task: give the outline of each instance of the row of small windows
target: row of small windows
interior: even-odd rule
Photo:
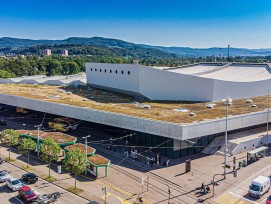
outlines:
[[[97,71],[96,67],[95,69],[91,68],[91,72],[92,71],[98,72]],[[116,75],[118,72],[118,70],[115,70]],[[122,69],[121,74],[124,74],[124,72]],[[105,74],[107,71],[105,68],[104,70]],[[130,71],[126,72],[129,74],[127,75],[130,75]],[[109,72],[112,73],[112,71],[110,68]],[[102,69],[99,69],[100,72],[102,72]]]

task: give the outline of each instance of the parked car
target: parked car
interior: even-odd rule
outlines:
[[[0,182],[2,182],[2,183],[6,181],[8,179],[12,177],[12,176],[9,175],[5,170],[1,170],[0,173]]]
[[[267,204],[271,204],[271,195],[267,198],[266,203]]]
[[[2,126],[6,126],[7,124],[7,123],[4,119],[0,119],[0,125]]]
[[[4,162],[2,158],[0,158],[0,164],[4,164],[2,163]]]
[[[21,180],[30,184],[31,183],[37,183],[35,182],[39,179],[38,178],[34,173],[27,173],[23,175],[22,176]]]
[[[258,177],[252,181],[251,185],[249,187],[249,195],[253,197],[260,198],[261,198],[261,196],[269,191],[270,187],[270,179],[268,177],[262,176],[260,176]]]
[[[23,185],[23,184],[20,180],[13,177],[12,178],[8,178],[6,181],[7,188],[8,186],[11,190],[16,191],[20,189]]]
[[[31,202],[37,199],[37,195],[35,193],[30,187],[26,186],[22,186],[19,190],[18,193],[19,197],[26,202],[26,203]]]

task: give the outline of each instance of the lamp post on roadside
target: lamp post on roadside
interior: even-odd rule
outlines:
[[[33,127],[37,127],[38,133],[37,146],[37,155],[39,158],[40,154],[40,127],[43,125],[41,124],[39,125],[37,125]]]
[[[268,92],[268,103],[267,116],[267,137],[269,134],[269,121],[270,107],[270,98],[269,89]]]
[[[225,104],[226,106],[226,120],[225,135],[225,144],[224,159],[224,179],[226,179],[226,170],[227,154],[228,150],[227,147],[227,143],[228,137],[227,139],[228,134],[227,136],[228,126],[228,106],[232,105],[232,100],[231,98],[227,98],[222,100]]]
[[[107,187],[103,187],[105,188],[102,188],[102,192],[106,195],[104,195],[105,199],[105,204],[107,204]]]
[[[168,204],[170,204],[171,191],[169,185],[167,185],[168,187]]]
[[[33,126],[36,127],[37,127],[38,131],[38,135],[37,146],[37,155],[39,158],[40,154],[40,128],[41,128],[45,118],[46,114],[47,113],[45,113],[43,118],[41,124]]]
[[[84,139],[85,139],[85,147],[86,161],[87,159],[87,147],[88,147],[87,143],[87,139],[91,137],[91,135],[87,135],[87,136],[81,138]],[[86,167],[85,174],[86,176],[87,174],[87,169]]]

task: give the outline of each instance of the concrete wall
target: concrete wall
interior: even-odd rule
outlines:
[[[119,114],[101,111],[96,110],[88,108],[84,108],[75,106],[60,104],[21,97],[2,94],[0,94],[0,103],[9,105],[22,107],[28,109],[59,115],[92,122],[113,126],[127,129],[146,133],[158,135],[181,140],[182,127],[177,124],[170,123],[166,123],[158,121],[151,120]]]
[[[224,132],[225,130],[225,119],[217,119],[219,120],[214,120],[195,124],[185,125],[184,124],[183,129],[182,136],[183,140],[188,139],[219,133]],[[267,122],[267,112],[255,112],[257,113],[253,113],[241,115],[230,117],[228,119],[228,130],[234,130],[248,127],[256,125],[263,124]],[[271,119],[271,113],[269,116],[269,122]]]
[[[184,140],[191,139],[223,132],[225,131],[225,119],[221,119],[189,125],[182,125],[157,121],[115,113],[100,111],[88,108],[84,108],[75,106],[60,104],[21,97],[8,95],[4,94],[0,94],[0,103],[15,106],[17,106],[33,110],[75,118],[80,120],[84,120],[97,123],[113,126],[155,135],[162,136],[179,140]],[[249,114],[229,117],[228,130],[233,130],[266,123],[267,112],[258,112]],[[177,142],[175,142],[174,148],[177,149]],[[268,120],[271,121],[271,113]]]
[[[213,79],[201,78],[189,75],[181,74],[177,74],[173,72],[166,71],[153,68],[143,68],[145,67],[139,69],[139,80],[140,92],[147,97],[152,100],[172,100],[195,101],[211,101],[213,97]]]
[[[214,92],[212,101],[215,101],[220,100],[227,97],[236,98],[247,98],[251,97],[267,95],[269,87],[271,87],[271,80],[258,81],[252,82],[234,82],[228,81],[214,80]]]
[[[128,91],[133,92],[139,92],[139,67],[141,67],[141,65],[131,64],[117,64],[95,63],[86,63],[87,83],[91,85],[96,85],[101,86],[106,88],[106,87]],[[110,72],[111,69],[111,74]]]
[[[250,140],[244,141],[237,145],[237,147],[232,151],[232,155],[234,155],[247,151],[254,150],[252,149],[257,148],[264,145],[270,144],[271,140],[271,135],[261,137],[252,139]]]

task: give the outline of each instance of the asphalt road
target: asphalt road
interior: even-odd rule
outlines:
[[[271,165],[270,163],[269,165],[256,172],[252,173],[243,180],[232,187],[217,198],[215,199],[215,203],[222,204],[227,204],[225,203],[234,204],[264,204],[267,198],[271,193],[271,190],[267,193],[263,195],[260,199],[255,199],[257,198],[250,197],[248,193],[249,187],[252,181],[259,176],[264,176],[269,177],[271,173],[270,171]]]
[[[26,184],[29,186],[34,190],[36,194],[49,194],[54,192],[58,192],[62,193],[60,199],[55,203],[60,204],[72,204],[76,203],[85,204],[90,203],[90,202],[65,190],[53,184],[49,183],[44,180],[40,179],[34,184]],[[23,204],[24,202],[18,198],[18,192],[14,192],[8,188],[5,184],[6,183],[0,183],[0,203],[2,204],[6,204],[10,203],[15,204]],[[16,178],[21,178],[21,175],[26,173],[26,171],[20,169],[8,163],[3,163],[0,167],[1,170],[7,170],[9,174]]]

